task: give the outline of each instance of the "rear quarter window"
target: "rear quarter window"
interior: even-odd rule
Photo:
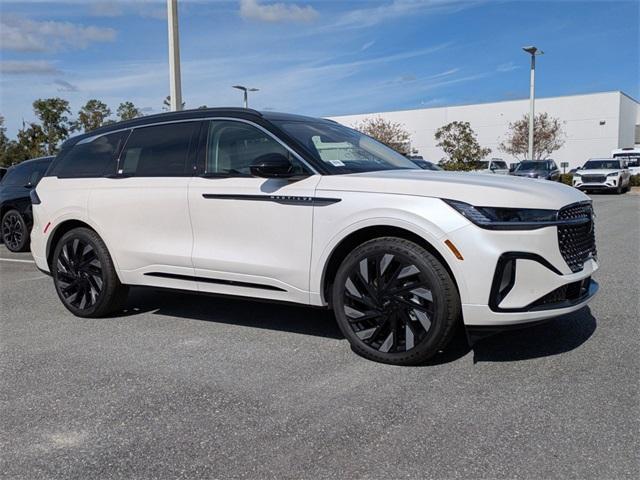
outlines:
[[[115,173],[116,163],[116,155],[130,131],[122,131],[97,137],[85,143],[81,141],[68,149],[64,149],[55,161],[47,175],[62,178],[78,178],[99,177]]]

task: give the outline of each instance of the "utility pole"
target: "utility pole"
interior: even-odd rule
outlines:
[[[177,111],[182,110],[181,74],[180,69],[179,36],[178,11],[177,0],[167,0],[168,24],[169,67],[170,79],[170,111]]]
[[[529,125],[528,152],[528,159],[533,161],[534,141],[534,130],[535,108],[535,59],[536,55],[542,55],[544,52],[533,46],[522,47],[524,51],[530,54],[531,58],[530,77],[530,102]]]

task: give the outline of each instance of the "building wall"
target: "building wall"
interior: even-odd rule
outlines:
[[[640,110],[639,105],[635,100],[623,94],[620,97],[620,121],[618,148],[634,147],[635,144],[640,142],[640,139],[636,139],[636,132],[637,128],[640,123]]]
[[[567,140],[563,147],[551,156],[558,162],[569,162],[570,168],[580,166],[590,157],[609,157],[612,150],[631,140],[632,146],[638,108],[638,103],[618,91],[592,94],[536,99],[536,113],[544,112],[563,121]],[[529,99],[482,104],[422,109],[331,117],[338,122],[351,126],[367,117],[378,115],[388,120],[401,123],[411,134],[412,147],[418,150],[418,154],[431,161],[439,161],[443,156],[443,152],[435,146],[434,134],[438,128],[452,121],[469,121],[481,145],[492,149],[491,157],[499,157],[511,162],[517,160],[498,149],[498,145],[505,137],[509,123],[519,119],[529,111]]]

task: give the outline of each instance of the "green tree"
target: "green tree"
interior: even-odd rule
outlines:
[[[70,111],[68,101],[56,97],[56,98],[39,99],[33,102],[34,113],[41,123],[40,128],[45,137],[46,153],[52,155],[56,153],[61,142],[67,138],[71,129],[71,125],[67,115]]]
[[[353,128],[375,139],[402,154],[407,155],[411,152],[410,137],[410,133],[406,130],[402,124],[388,121],[380,117],[369,117],[360,122],[355,124]]]
[[[47,149],[48,145],[48,138],[43,128],[38,123],[30,123],[19,130],[17,134],[17,140],[16,145],[11,148],[12,163],[17,163],[29,159],[43,156],[49,153]]]
[[[534,117],[534,127],[533,160],[539,160],[548,158],[555,151],[561,148],[564,144],[565,135],[561,121],[558,119],[550,116],[546,113],[540,113]],[[509,124],[506,139],[499,144],[498,148],[520,160],[525,159],[528,155],[529,115],[525,114],[521,119]]]
[[[105,122],[111,114],[111,111],[105,103],[95,99],[91,99],[78,111],[78,119],[74,125],[74,129],[81,129],[86,132],[96,129],[105,124]]]
[[[5,119],[0,114],[0,166],[7,166],[11,164],[11,159],[8,157],[10,149],[11,144],[9,139],[6,134],[6,128],[4,124]]]
[[[125,101],[120,104],[117,109],[117,114],[120,121],[130,120],[136,118],[143,116],[142,112],[130,101]]]
[[[435,134],[436,145],[443,150],[446,156],[442,158],[441,164],[445,170],[472,170],[477,168],[477,163],[491,153],[491,149],[481,147],[477,140],[476,135],[471,127],[469,122],[454,121],[439,128]]]

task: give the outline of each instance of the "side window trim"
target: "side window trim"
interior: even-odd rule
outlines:
[[[133,131],[133,129],[129,129],[128,133],[125,138],[121,145],[116,153],[115,171],[107,176],[114,176],[116,177],[123,176],[120,169],[121,157],[122,153],[125,149]]]
[[[318,174],[318,171],[289,146],[289,145],[267,129],[258,124],[244,119],[229,117],[211,117],[203,119],[204,126],[202,130],[202,135],[199,143],[197,159],[198,167],[197,176],[206,176],[218,178],[251,178],[251,174],[239,174],[211,173],[207,172],[208,138],[208,133],[211,122],[220,121],[228,121],[246,124],[259,130],[270,138],[274,140],[279,144],[308,171],[308,175],[313,175]]]

